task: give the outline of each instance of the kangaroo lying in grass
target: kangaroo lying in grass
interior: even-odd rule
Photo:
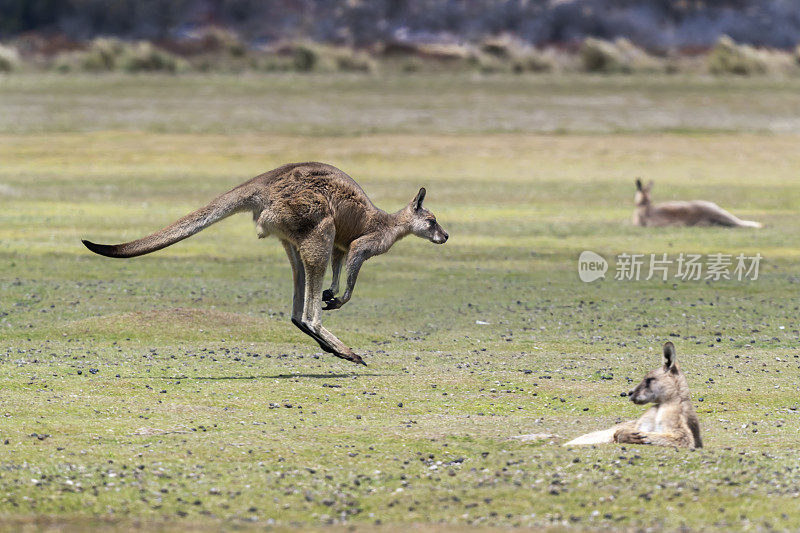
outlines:
[[[449,235],[438,223],[434,215],[423,206],[426,190],[422,188],[408,205],[394,213],[388,213],[377,208],[353,179],[342,171],[327,164],[312,162],[285,165],[255,177],[213,200],[206,206],[146,237],[123,244],[105,245],[82,241],[92,252],[109,257],[128,258],[150,253],[174,244],[235,213],[252,212],[259,239],[273,234],[282,242],[293,270],[294,290],[291,320],[299,329],[319,343],[322,350],[353,362],[365,364],[363,360],[321,324],[321,311],[339,308],[350,300],[362,263],[370,257],[385,253],[397,241],[410,234],[441,244],[447,241]],[[343,263],[347,265],[346,287],[341,297],[337,297],[340,274]],[[332,265],[332,285],[323,292],[322,286],[328,262]]]
[[[649,182],[647,186],[643,186],[641,180],[636,179],[635,208],[632,222],[637,226],[654,226],[658,227],[671,225],[682,226],[714,226],[762,228],[762,224],[754,221],[742,220],[733,215],[712,202],[700,200],[686,201],[672,201],[655,204],[651,201],[650,192],[653,186],[653,181]]]
[[[701,448],[702,443],[698,418],[691,403],[687,380],[677,364],[673,342],[666,342],[663,349],[664,365],[648,373],[645,377],[628,395],[632,401],[638,405],[650,403],[656,404],[647,410],[639,419],[619,424],[608,429],[587,434],[567,442],[564,446],[579,445],[588,445],[614,442],[621,443]]]

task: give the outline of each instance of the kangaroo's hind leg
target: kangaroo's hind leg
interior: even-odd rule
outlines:
[[[322,345],[326,344],[328,349],[322,348],[341,358],[365,365],[364,361],[339,339],[323,327],[321,322],[322,300],[322,288],[325,272],[333,246],[335,231],[332,219],[325,219],[299,244],[298,249],[306,274],[305,299],[301,323],[310,330],[310,335]]]
[[[305,303],[305,296],[306,278],[305,269],[300,257],[299,251],[293,244],[285,240],[281,240],[291,264],[293,273],[293,300],[291,320],[293,324],[306,334],[313,338],[319,344],[321,349],[329,353],[335,353],[332,347],[303,323],[303,311]]]
[[[305,271],[298,250],[288,241],[282,239],[282,243],[285,249],[291,265],[293,273],[293,293],[292,320],[301,320],[304,302],[305,292]]]

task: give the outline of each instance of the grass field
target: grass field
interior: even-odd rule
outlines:
[[[798,315],[800,207],[800,81],[614,77],[284,77],[19,76],[0,80],[0,529],[188,529],[383,526],[384,531],[445,531],[464,526],[602,529],[792,530],[800,528],[800,361]],[[378,206],[395,211],[411,199],[420,185],[429,188],[426,203],[452,237],[444,247],[410,238],[365,264],[352,302],[324,316],[325,325],[368,361],[365,369],[326,355],[289,323],[291,272],[283,250],[276,240],[258,241],[248,216],[233,217],[170,249],[125,262],[91,255],[79,241],[118,242],[148,234],[257,173],[300,159],[328,161],[354,176]],[[674,341],[703,427],[706,448],[697,451],[611,445],[592,449],[564,449],[564,440],[636,416],[643,410],[619,396],[660,362],[660,345]],[[577,257],[585,249],[611,258],[621,253],[763,255],[757,281],[614,281],[613,264],[605,280],[583,284],[577,275]],[[633,179],[655,179],[655,199],[710,198],[739,216],[765,223],[765,230],[632,228]],[[510,437],[536,433],[556,436],[527,443]]]

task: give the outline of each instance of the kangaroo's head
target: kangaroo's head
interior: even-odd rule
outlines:
[[[406,208],[406,211],[410,219],[410,228],[412,233],[421,238],[427,239],[436,244],[444,244],[448,239],[449,235],[438,223],[435,216],[427,209],[422,206],[426,193],[426,188],[420,188],[419,192]]]
[[[672,342],[666,342],[663,349],[663,365],[647,374],[644,378],[628,395],[633,402],[640,405],[650,403],[660,404],[679,399],[688,399],[688,385],[684,375],[677,364],[675,349]]]
[[[636,206],[645,206],[650,204],[651,202],[650,192],[653,186],[653,181],[651,180],[646,186],[642,183],[641,179],[637,178],[636,183],[637,190],[636,191],[634,200]]]

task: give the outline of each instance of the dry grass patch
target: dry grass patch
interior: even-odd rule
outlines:
[[[132,312],[118,315],[93,317],[66,324],[63,328],[64,335],[79,335],[92,337],[137,338],[143,337],[155,339],[187,339],[227,337],[233,335],[240,339],[245,338],[262,337],[261,331],[265,325],[265,320],[250,315],[220,311],[212,309],[186,308],[175,308]]]

